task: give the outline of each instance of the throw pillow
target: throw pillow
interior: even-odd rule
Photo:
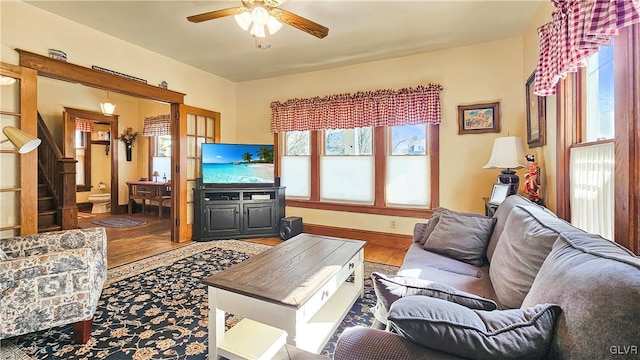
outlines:
[[[469,308],[484,310],[493,310],[497,309],[497,305],[494,301],[477,296],[473,294],[464,292],[443,284],[427,280],[394,275],[387,275],[375,272],[372,272],[371,277],[373,281],[377,302],[373,309],[373,314],[378,321],[385,325],[387,324],[387,317],[389,309],[394,302],[403,297],[415,295],[422,295],[436,298],[456,303]]]
[[[391,307],[388,317],[387,329],[424,346],[465,358],[482,359],[541,359],[548,351],[552,337],[555,320],[560,312],[560,306],[549,304],[543,304],[524,309],[497,310],[493,311],[473,310],[457,304],[429,297],[411,296],[396,301]]]
[[[461,216],[488,218],[485,216],[480,214],[464,212],[460,212],[447,209],[448,208],[439,207],[434,210],[426,226],[423,231],[421,239],[419,241],[420,245],[424,245],[440,220],[440,216],[445,213],[450,213]]]
[[[421,238],[419,242],[421,244],[419,245],[424,245],[430,235],[433,231],[439,220],[440,215],[445,211],[449,211],[446,209],[441,207],[437,207],[434,211],[429,219],[429,220],[424,230]]]
[[[460,213],[446,212],[441,215],[439,220],[433,231],[423,246],[425,250],[433,251],[470,264],[476,266],[482,266],[486,252],[486,249],[493,230],[495,219],[487,217],[469,216]]]
[[[552,246],[561,232],[568,231],[578,231],[569,224],[537,206],[517,206],[512,209],[508,217],[503,231],[494,252],[489,272],[493,287],[498,300],[504,308],[519,308],[531,287],[543,262],[551,250]]]

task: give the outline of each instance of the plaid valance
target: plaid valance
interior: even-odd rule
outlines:
[[[598,51],[599,46],[609,44],[612,36],[617,35],[619,29],[640,22],[640,0],[551,0],[555,7],[552,17],[552,21],[540,27],[538,31],[540,38],[540,53],[535,76],[535,93],[541,96],[554,95],[557,82],[566,77],[569,72],[575,72],[581,67],[586,66],[586,57]]]
[[[94,129],[94,122],[91,120],[79,118],[75,118],[76,131],[77,130],[83,132],[92,132]]]
[[[415,88],[406,88],[398,90],[379,90],[368,92],[360,92],[353,94],[343,94],[303,99],[291,99],[281,103],[277,101],[271,103],[272,114],[271,119],[271,131],[275,133],[291,131],[298,131],[332,129],[345,129],[374,126],[391,126],[422,123],[439,124],[441,120],[441,112],[439,95],[442,88],[441,84],[432,83],[427,86],[419,86]]]
[[[143,130],[142,131],[142,136],[148,137],[155,136],[171,135],[171,121],[170,114],[162,114],[164,115],[153,116],[144,118]]]

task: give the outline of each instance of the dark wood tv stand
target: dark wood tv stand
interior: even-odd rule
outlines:
[[[279,231],[280,219],[285,216],[285,187],[213,187],[199,186],[194,189],[194,216],[193,241],[204,241],[239,238],[270,237],[279,237]]]

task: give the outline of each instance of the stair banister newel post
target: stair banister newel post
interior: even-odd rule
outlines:
[[[61,188],[62,199],[61,204],[59,207],[60,211],[62,229],[74,229],[78,227],[77,215],[78,211],[76,200],[76,166],[77,160],[70,158],[63,158],[58,160],[59,168],[59,179],[58,184]]]
[[[40,114],[38,112],[38,137],[43,141],[38,148],[38,163],[40,175],[40,179],[44,184],[52,195],[57,212],[56,223],[63,230],[72,229],[77,228],[76,178],[76,166],[77,160],[69,157],[65,158],[57,145]]]

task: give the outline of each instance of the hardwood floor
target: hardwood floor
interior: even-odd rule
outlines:
[[[150,214],[133,214],[131,217],[146,221],[146,225],[129,228],[105,228],[107,233],[107,249],[108,267],[110,268],[174,249],[192,242],[178,243],[170,242],[170,219],[158,219],[157,214]],[[365,247],[365,260],[397,266],[401,265],[406,251],[367,243]],[[99,226],[91,223],[93,220],[111,217],[130,217],[127,214],[117,215],[96,214],[93,218],[78,218],[78,226],[82,228]],[[249,242],[271,245],[278,245],[284,241],[278,238],[257,238],[245,240]]]

